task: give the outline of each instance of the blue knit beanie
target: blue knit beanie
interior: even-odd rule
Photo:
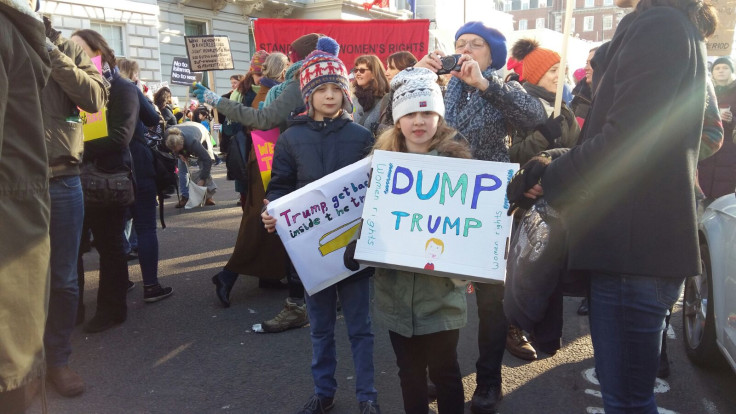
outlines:
[[[501,69],[506,63],[507,52],[505,36],[500,31],[486,26],[481,22],[469,22],[464,25],[456,32],[455,41],[463,34],[473,34],[481,37],[488,43],[490,47],[492,63],[491,63],[490,67],[494,69]]]

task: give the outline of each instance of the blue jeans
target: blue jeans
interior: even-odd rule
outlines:
[[[79,176],[65,176],[49,180],[49,189],[51,204],[50,238],[51,248],[50,265],[51,273],[50,277],[51,285],[48,315],[44,338],[48,366],[67,365],[71,350],[70,338],[75,325],[79,294],[77,279],[77,254],[79,247],[84,216],[84,199]]]
[[[349,278],[312,295],[305,295],[310,325],[310,332],[313,349],[311,368],[315,386],[315,394],[325,397],[334,397],[337,387],[335,372],[337,364],[334,335],[337,300],[339,295],[350,341],[356,378],[356,394],[358,401],[377,400],[377,392],[374,386],[374,371],[373,358],[374,336],[371,330],[369,287],[369,278],[364,277],[354,280]]]
[[[157,273],[159,257],[159,248],[157,236],[156,211],[156,195],[157,193],[155,179],[150,177],[138,178],[137,181],[135,202],[131,209],[133,220],[133,226],[138,239],[138,253],[142,276],[144,285],[154,285],[158,283]]]
[[[666,313],[679,297],[684,278],[649,277],[591,272],[591,291],[589,319],[595,358],[595,365],[603,396],[605,414],[658,414],[653,389],[655,383]]]
[[[188,169],[187,164],[180,159],[178,159],[178,172],[179,184],[181,196],[187,198],[189,197],[188,184],[187,179]]]

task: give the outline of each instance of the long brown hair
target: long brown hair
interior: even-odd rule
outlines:
[[[430,151],[441,147],[446,150],[450,149],[456,154],[460,154],[462,158],[471,158],[471,153],[467,146],[452,139],[457,135],[457,131],[449,126],[441,115],[438,122],[437,130],[431,140],[428,149]],[[387,130],[380,135],[377,139],[373,149],[398,152],[409,152],[406,143],[406,139],[399,126],[398,119],[393,127]]]
[[[244,97],[251,89],[255,82],[253,75],[255,74],[250,70],[240,81],[236,86],[236,90]]]
[[[80,29],[73,32],[71,37],[77,36],[84,40],[87,45],[89,46],[92,51],[98,51],[101,53],[102,61],[108,64],[112,70],[116,67],[116,62],[114,50],[110,48],[110,47],[102,35],[95,31],[90,29]]]
[[[373,80],[371,82],[371,87],[373,91],[373,95],[380,99],[382,97],[389,92],[389,86],[383,65],[378,57],[374,55],[362,55],[355,59],[354,66],[356,67],[360,64],[365,64],[371,72],[373,76]],[[354,89],[359,87],[356,80],[352,80],[352,85]]]
[[[636,12],[641,12],[654,7],[670,7],[678,9],[685,13],[704,38],[710,37],[715,31],[719,21],[715,8],[711,2],[707,0],[640,0],[636,8]]]
[[[400,51],[392,54],[388,56],[387,61],[387,65],[390,64],[395,68],[400,71],[405,69],[409,67],[413,67],[418,61],[416,57],[410,52],[406,51]]]

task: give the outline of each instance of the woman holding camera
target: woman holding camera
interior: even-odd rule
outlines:
[[[455,37],[455,54],[452,62],[445,62],[445,71],[441,58],[447,57],[443,51],[437,50],[423,57],[414,67],[427,67],[439,74],[446,73],[452,74],[444,99],[446,108],[446,120],[448,125],[458,130],[469,142],[474,158],[491,161],[509,162],[509,155],[505,142],[508,124],[511,128],[532,129],[546,121],[545,111],[538,99],[527,94],[518,82],[506,82],[494,73],[506,64],[506,38],[497,30],[486,26],[480,22],[468,22],[458,30]],[[475,391],[471,401],[471,410],[477,414],[493,413],[501,396],[501,368],[508,328],[502,305],[503,286],[479,283],[474,283],[479,317],[478,344],[480,354],[476,364],[477,374]]]

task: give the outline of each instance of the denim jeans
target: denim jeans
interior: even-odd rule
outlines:
[[[334,335],[337,300],[339,295],[351,345],[356,381],[356,394],[358,401],[377,400],[377,392],[374,386],[374,371],[373,358],[374,336],[371,330],[369,287],[369,278],[364,277],[356,280],[349,278],[312,295],[305,295],[310,325],[310,332],[313,350],[311,367],[315,388],[315,394],[325,397],[334,397],[337,387],[335,372],[337,364]]]
[[[84,199],[79,176],[64,176],[51,179],[49,185],[51,204],[50,239],[51,246],[50,267],[50,279],[51,285],[48,314],[44,336],[44,343],[48,366],[67,365],[71,350],[70,338],[75,325],[79,295],[77,280],[77,259],[84,216]]]
[[[480,386],[484,385],[494,387],[500,387],[502,382],[501,373],[502,360],[504,355],[508,325],[503,308],[504,286],[499,284],[492,284],[474,283],[479,321],[478,336],[479,357],[476,363],[476,383]]]
[[[595,365],[602,392],[605,414],[623,414],[627,413],[654,414],[658,413],[653,390],[659,363],[659,355],[667,312],[679,297],[684,278],[649,277],[591,272],[591,291],[589,319],[595,358]]]
[[[459,330],[455,329],[424,335],[418,335],[408,338],[404,337],[392,331],[388,331],[399,369],[399,375],[405,414],[426,414],[430,411],[428,405],[427,370],[431,381],[436,385],[438,412],[444,414],[463,414],[465,400],[461,373],[457,358],[457,346],[459,338]]]
[[[133,226],[138,239],[138,253],[142,276],[144,285],[154,285],[158,283],[157,273],[159,257],[159,246],[157,237],[156,210],[156,195],[157,193],[155,179],[150,177],[138,177],[137,182],[136,195],[135,202],[131,209],[133,218]]]
[[[188,184],[187,179],[188,169],[187,164],[180,159],[178,159],[178,172],[179,184],[181,196],[187,198],[189,197]]]

